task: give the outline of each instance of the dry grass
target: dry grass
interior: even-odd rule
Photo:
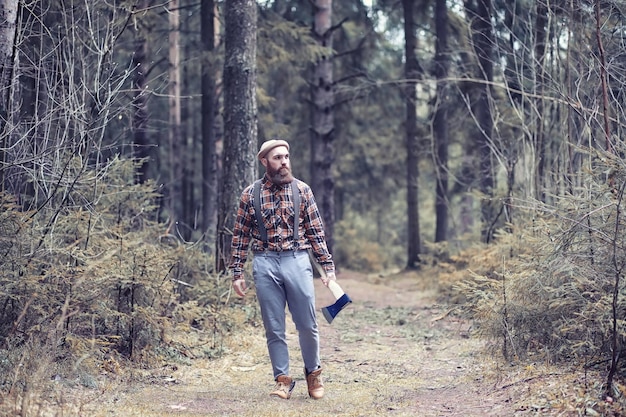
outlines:
[[[41,400],[31,416],[64,415],[99,416],[277,416],[415,416],[505,416],[530,415],[570,416],[603,412],[595,415],[620,415],[616,405],[600,401],[599,374],[562,366],[555,367],[531,362],[520,364],[503,363],[498,357],[485,355],[485,342],[472,336],[472,324],[457,314],[458,305],[451,305],[437,299],[438,289],[432,271],[383,277],[350,273],[346,271],[338,278],[355,301],[330,325],[320,321],[326,393],[324,400],[316,401],[307,398],[296,334],[292,325],[289,332],[293,374],[298,383],[290,401],[271,399],[267,394],[272,389],[271,372],[261,327],[251,325],[246,332],[233,335],[226,341],[224,356],[216,360],[194,359],[191,351],[187,365],[176,360],[157,368],[141,370],[123,366],[115,373],[103,373],[98,379],[97,388],[88,389],[83,386],[61,381],[46,401]],[[317,282],[318,307],[331,302],[330,294]],[[257,302],[251,297],[242,302],[252,305]]]

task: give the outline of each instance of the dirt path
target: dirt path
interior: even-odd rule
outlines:
[[[153,383],[137,384],[131,389],[108,393],[99,400],[99,412],[88,415],[117,416],[285,416],[505,416],[522,415],[525,411],[511,399],[512,391],[502,388],[502,381],[495,383],[493,377],[494,364],[485,362],[485,356],[478,357],[483,342],[469,336],[470,324],[450,313],[449,306],[439,305],[434,301],[434,294],[418,288],[414,278],[403,277],[370,279],[359,274],[342,274],[338,280],[355,301],[329,326],[320,314],[321,351],[324,368],[326,397],[317,402],[307,397],[296,333],[292,324],[289,329],[292,372],[298,383],[289,402],[267,396],[273,386],[270,365],[261,328],[251,328],[250,332],[232,341],[229,354],[215,361],[194,361],[192,366],[178,366],[163,370]],[[318,307],[332,303],[332,295],[316,280]]]

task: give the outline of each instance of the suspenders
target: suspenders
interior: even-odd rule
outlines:
[[[264,249],[267,249],[268,243],[267,231],[262,218],[261,205],[261,187],[262,179],[255,181],[253,191],[253,202],[257,223]],[[294,238],[293,236],[295,250],[298,245],[299,231],[300,198],[299,190],[297,186],[297,180],[294,179],[291,183],[293,204],[294,204]]]

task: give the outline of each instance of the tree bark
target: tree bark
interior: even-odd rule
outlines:
[[[6,155],[3,149],[7,148],[9,135],[7,127],[7,123],[11,119],[12,97],[12,81],[14,77],[14,65],[16,57],[15,48],[15,43],[17,27],[18,4],[18,0],[0,0],[0,191],[4,191],[5,187],[5,180],[4,176],[5,172]]]
[[[465,4],[466,10],[471,22],[473,43],[475,52],[478,58],[479,68],[478,77],[484,81],[476,86],[478,97],[473,106],[473,110],[478,124],[479,132],[476,138],[476,142],[479,153],[479,186],[484,199],[481,204],[482,222],[482,240],[487,243],[491,240],[493,229],[492,225],[495,216],[491,200],[494,188],[494,177],[491,158],[491,152],[493,128],[493,122],[491,110],[491,84],[493,80],[493,67],[492,52],[494,45],[492,25],[491,21],[492,9],[491,0],[467,0]]]
[[[609,95],[607,81],[607,62],[604,47],[601,36],[602,32],[602,21],[600,0],[595,0],[594,8],[595,22],[595,32],[599,56],[598,58],[600,62],[600,76],[602,96],[603,122],[604,134],[606,150],[611,153],[615,152],[611,143],[610,113],[609,100]]]
[[[418,187],[419,171],[418,165],[419,161],[420,147],[417,132],[417,123],[416,104],[417,98],[416,81],[422,72],[416,54],[417,41],[416,32],[414,0],[402,0],[404,16],[405,50],[405,74],[406,82],[403,91],[405,96],[406,114],[405,128],[407,156],[406,164],[407,170],[407,216],[408,222],[407,269],[419,269],[421,248],[420,236]]]
[[[321,46],[328,49],[328,53],[321,58],[314,66],[311,87],[312,104],[311,109],[311,186],[315,194],[324,223],[328,249],[332,254],[334,246],[334,227],[335,209],[334,199],[335,183],[332,172],[334,157],[333,143],[335,138],[334,115],[334,90],[332,60],[332,0],[315,0],[313,4],[314,12],[313,36]]]
[[[133,81],[133,157],[138,160],[142,160],[136,179],[137,183],[143,183],[148,177],[150,149],[147,132],[148,116],[148,103],[147,84],[146,77],[148,69],[148,65],[146,53],[147,49],[147,41],[142,28],[137,28],[135,32],[135,47],[133,57],[133,66],[134,72]],[[136,7],[140,10],[148,8],[148,0],[140,0]]]
[[[244,188],[254,180],[256,163],[257,135],[256,68],[256,35],[257,31],[256,4],[255,0],[228,0],[225,4],[225,55],[223,79],[224,83],[224,132],[223,177],[220,184],[216,250],[216,269],[223,273],[230,257],[230,246],[239,197]]]
[[[548,10],[544,2],[538,1],[536,8],[535,31],[535,56],[537,61],[535,65],[536,71],[535,111],[534,136],[533,144],[535,149],[536,159],[536,174],[535,178],[536,198],[545,203],[545,169],[547,156],[544,129],[544,99],[543,99],[545,79],[545,68],[546,32],[547,16]]]
[[[213,247],[215,240],[215,231],[217,223],[217,217],[218,173],[215,126],[216,108],[216,85],[215,76],[218,72],[213,58],[215,46],[216,18],[215,0],[201,0],[201,36],[204,56],[201,81],[202,95],[201,105],[202,109],[202,203],[203,210],[202,215],[203,222],[202,226],[207,244]],[[213,251],[210,246],[208,251]]]
[[[170,225],[175,224],[184,211],[181,205],[182,187],[182,166],[184,155],[185,146],[181,137],[181,93],[180,58],[179,5],[179,0],[170,0],[168,13],[170,29],[169,36],[169,120],[170,127],[169,132],[169,143],[170,179],[168,188]]]
[[[185,93],[192,90],[196,91],[195,83],[188,74],[190,66],[186,65],[181,65],[181,60],[179,57],[179,71],[181,81],[179,91],[179,105],[181,117],[181,123],[179,129],[179,135],[182,147],[181,154],[182,158],[181,165],[181,182],[182,194],[181,198],[182,206],[180,214],[182,219],[182,227],[178,231],[186,241],[190,241],[193,237],[193,232],[199,229],[197,222],[196,209],[197,205],[195,195],[194,172],[199,163],[199,155],[195,151],[196,147],[196,143],[201,141],[195,139],[201,137],[196,132],[195,125],[190,116],[190,100],[182,100],[182,96],[189,96]],[[197,54],[197,47],[188,42],[184,42],[183,53],[186,58]],[[192,33],[193,30],[190,23],[190,19],[183,19],[179,24],[179,33]]]
[[[437,176],[435,210],[436,214],[435,242],[441,242],[447,240],[448,228],[448,129],[447,102],[446,98],[447,92],[447,81],[449,65],[448,45],[448,20],[446,0],[437,0],[435,7],[436,43],[435,66],[435,73],[437,80],[437,97],[433,122],[434,138],[436,146],[436,164]]]

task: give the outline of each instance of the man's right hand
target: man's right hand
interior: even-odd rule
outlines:
[[[327,272],[321,275],[321,280],[323,284],[327,287],[328,287],[329,281],[334,280],[332,281],[336,281],[336,276],[334,271],[332,272]]]
[[[246,282],[244,278],[240,278],[233,281],[233,287],[235,291],[240,297],[244,297],[248,289],[247,286]]]

